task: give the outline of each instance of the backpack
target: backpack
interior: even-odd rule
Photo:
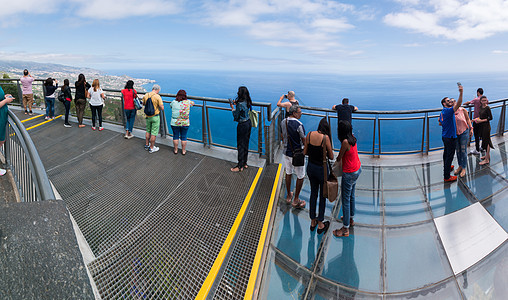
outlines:
[[[63,92],[61,90],[57,90],[55,93],[56,97],[59,101],[63,103],[65,101],[65,97]]]
[[[146,116],[151,116],[155,115],[155,109],[151,99],[151,98],[152,97],[148,98],[145,104],[144,112]]]

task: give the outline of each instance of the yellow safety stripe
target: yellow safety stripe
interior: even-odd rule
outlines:
[[[35,125],[30,127],[26,129],[27,131],[42,125],[48,123],[61,117],[63,116],[61,115],[57,116],[56,115],[55,119],[50,119]]]

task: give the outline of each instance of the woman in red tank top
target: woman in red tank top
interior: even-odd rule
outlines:
[[[356,182],[361,172],[361,163],[358,156],[357,147],[357,141],[352,132],[352,125],[347,121],[340,120],[338,124],[339,139],[341,142],[341,148],[337,160],[342,162],[342,167],[343,173],[341,183],[342,210],[343,212],[343,228],[332,231],[335,237],[345,237],[349,236],[349,227],[354,225],[353,219],[355,212],[355,192]]]

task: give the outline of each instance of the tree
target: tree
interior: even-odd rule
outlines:
[[[15,101],[17,102],[21,100],[18,96],[18,90],[16,81],[2,81],[0,85],[4,91],[5,94],[10,94],[14,97],[17,99]],[[2,77],[4,78],[2,79],[10,79],[9,75],[6,73],[4,73]]]

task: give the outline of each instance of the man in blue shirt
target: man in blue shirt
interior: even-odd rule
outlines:
[[[442,138],[444,146],[443,156],[444,170],[444,182],[452,182],[457,180],[457,176],[450,176],[451,166],[452,161],[454,156],[456,145],[456,129],[455,112],[459,109],[462,104],[463,96],[463,89],[462,85],[459,85],[459,97],[457,101],[454,106],[448,97],[443,98],[441,102],[443,109],[439,118],[439,121],[442,127]]]

